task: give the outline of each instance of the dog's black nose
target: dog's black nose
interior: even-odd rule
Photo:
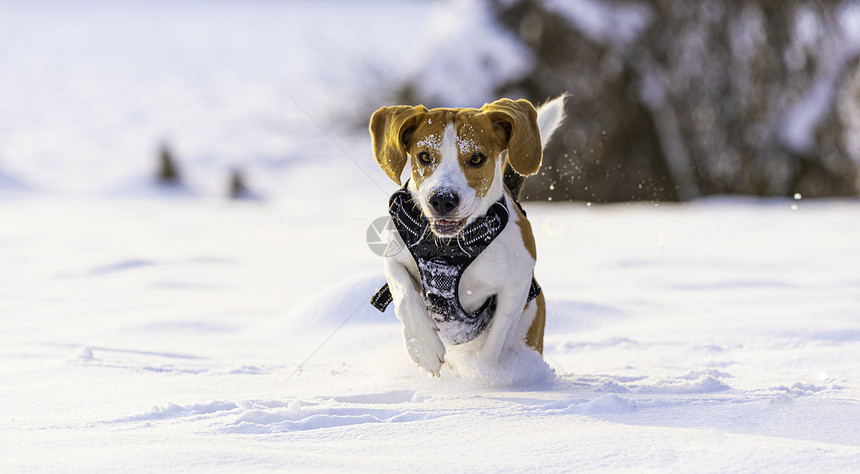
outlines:
[[[459,204],[459,198],[456,193],[448,190],[443,190],[439,191],[435,191],[429,195],[429,203],[438,216],[443,216],[448,215],[456,209]]]

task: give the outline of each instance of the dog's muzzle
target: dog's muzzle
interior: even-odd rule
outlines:
[[[431,226],[433,231],[440,236],[450,237],[459,233],[465,226],[467,219],[458,220],[440,219],[431,219]]]
[[[466,219],[453,219],[445,216],[451,216],[459,206],[460,202],[458,194],[452,190],[444,189],[434,191],[429,195],[428,202],[432,210],[431,222],[432,230],[437,234],[443,236],[452,236],[456,234],[465,227]]]
[[[445,189],[434,191],[429,195],[428,202],[435,215],[440,218],[451,214],[456,210],[460,203],[459,196],[453,191]]]

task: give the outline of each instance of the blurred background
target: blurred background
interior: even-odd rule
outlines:
[[[365,123],[378,106],[397,103],[478,107],[503,95],[538,102],[569,92],[567,124],[546,152],[544,169],[526,184],[527,199],[608,202],[637,200],[684,201],[715,194],[766,196],[856,196],[860,190],[860,1],[517,0],[297,1],[9,1],[0,3],[0,191],[119,195],[169,192],[254,197],[276,197],[299,167],[336,161],[346,180],[373,181],[389,187],[371,157]]]

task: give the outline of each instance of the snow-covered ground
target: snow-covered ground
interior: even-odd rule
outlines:
[[[0,187],[0,472],[306,471],[536,471],[857,472],[860,461],[860,201],[714,199],[685,204],[598,205],[526,203],[539,246],[537,276],[548,298],[546,358],[512,357],[504,369],[490,373],[459,361],[459,375],[447,367],[440,378],[429,378],[408,359],[394,314],[376,312],[366,301],[382,280],[381,261],[364,243],[369,224],[383,214],[394,185],[374,166],[366,136],[344,135],[332,121],[340,104],[369,74],[349,75],[356,63],[395,67],[409,55],[382,27],[393,21],[415,21],[433,10],[427,4],[234,2],[12,3],[0,4],[0,56],[4,65],[0,77]],[[161,190],[145,182],[161,140],[171,140],[188,181],[184,191]],[[245,168],[262,200],[228,201],[221,197],[229,167]]]

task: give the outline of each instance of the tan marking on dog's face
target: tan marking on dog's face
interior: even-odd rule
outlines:
[[[495,171],[495,164],[504,148],[504,139],[485,114],[476,109],[432,109],[423,119],[409,137],[407,146],[411,159],[412,178],[418,188],[431,175],[435,172],[443,157],[443,142],[445,138],[445,128],[450,124],[454,124],[457,160],[468,186],[474,190],[476,196],[483,198],[493,183]],[[482,163],[474,164],[472,160],[478,154],[485,157]],[[432,162],[428,164],[421,161],[422,153],[426,153]]]
[[[418,188],[438,168],[442,158],[442,148],[445,125],[449,122],[448,114],[443,111],[433,110],[425,116],[408,140],[407,147],[411,160],[411,173],[413,181]],[[427,153],[432,162],[431,164],[422,163],[419,156],[423,153]]]
[[[485,197],[494,180],[496,161],[503,150],[504,143],[502,138],[485,114],[481,113],[467,114],[460,115],[460,121],[457,125],[457,150],[461,168],[469,186],[475,190],[476,195],[482,198]],[[483,162],[476,163],[482,156]]]

